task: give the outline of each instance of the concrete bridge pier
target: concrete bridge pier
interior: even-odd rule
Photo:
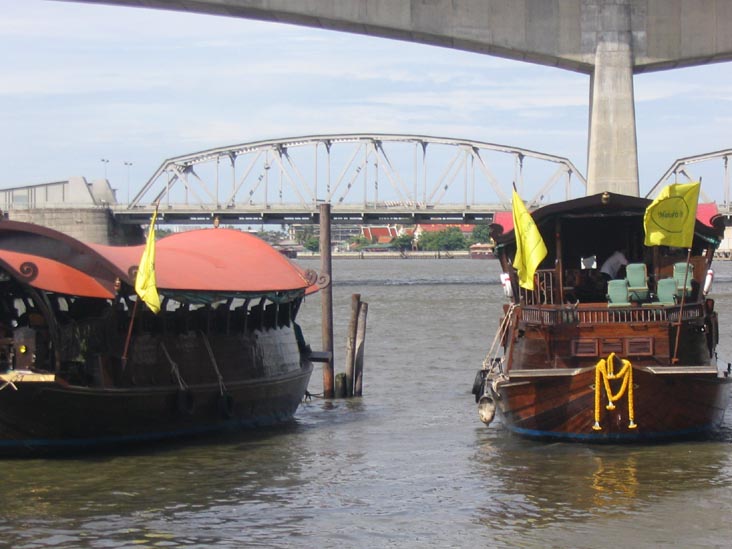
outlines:
[[[590,111],[588,153],[587,192],[588,196],[604,191],[639,196],[639,178],[633,85],[633,50],[630,11],[630,6],[624,2],[602,6],[601,18],[604,22],[604,29],[598,33],[594,67],[591,77],[590,94]]]

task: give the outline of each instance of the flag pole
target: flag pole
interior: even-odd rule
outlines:
[[[128,352],[132,334],[137,308],[138,310],[139,296],[135,301],[131,315],[130,321],[128,326],[128,330],[126,338],[125,343],[123,354],[121,358],[122,370],[125,370],[128,357]]]
[[[135,276],[134,286],[136,297],[131,315],[123,353],[121,359],[123,371],[125,369],[136,315],[140,300],[146,301],[153,312],[157,313],[160,307],[160,303],[154,275],[154,258],[155,238],[154,227],[159,205],[159,199],[154,205],[154,211],[151,220],[144,252],[140,261],[137,272]],[[146,278],[144,284],[139,283],[140,270],[144,265],[145,271],[143,274]],[[150,300],[149,294],[150,288],[150,279],[152,286],[154,300]]]
[[[688,279],[690,260],[692,248],[688,248],[686,263],[685,273],[678,318],[677,323],[677,330],[674,351],[672,358],[672,364],[676,364],[678,361],[677,355],[680,341],[680,335],[682,323],[684,304],[685,306],[686,286]]]

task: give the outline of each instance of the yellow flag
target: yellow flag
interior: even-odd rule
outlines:
[[[141,257],[135,281],[135,290],[138,295],[148,306],[156,314],[160,311],[161,305],[156,285],[155,268],[155,224],[157,213],[157,207],[151,219],[145,248]]]
[[[692,246],[698,199],[700,188],[700,182],[683,184],[672,184],[664,188],[646,210],[644,216],[645,246],[651,246],[663,245],[675,247],[688,248]]]
[[[514,188],[512,202],[513,220],[516,239],[516,252],[513,265],[517,271],[520,286],[529,290],[534,290],[534,274],[539,265],[547,254],[547,250],[537,226]]]

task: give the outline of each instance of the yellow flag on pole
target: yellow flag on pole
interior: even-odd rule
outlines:
[[[156,315],[159,312],[161,307],[160,298],[157,290],[155,272],[155,224],[157,213],[157,207],[152,216],[150,224],[145,248],[141,257],[135,281],[135,290],[138,295]]]
[[[520,286],[529,290],[534,290],[534,275],[539,265],[547,254],[547,249],[536,224],[515,189],[513,189],[512,206],[514,229],[516,240],[516,253],[514,258],[513,265],[517,272]]]
[[[658,196],[647,208],[644,216],[645,246],[657,246],[661,245],[685,248],[691,247],[693,239],[698,199],[700,190],[700,182],[681,184],[672,184],[662,189]]]

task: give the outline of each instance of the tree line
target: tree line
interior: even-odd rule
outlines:
[[[446,251],[465,250],[475,243],[490,243],[489,225],[476,225],[468,237],[458,227],[447,227],[443,230],[432,232],[422,232],[417,240],[410,234],[404,234],[394,237],[389,244],[384,245],[381,247],[401,251],[419,250],[428,251]],[[373,247],[376,243],[362,236],[350,238],[349,243],[351,249],[358,251]],[[313,236],[304,239],[302,243],[305,248],[314,252],[319,251],[319,239]]]

